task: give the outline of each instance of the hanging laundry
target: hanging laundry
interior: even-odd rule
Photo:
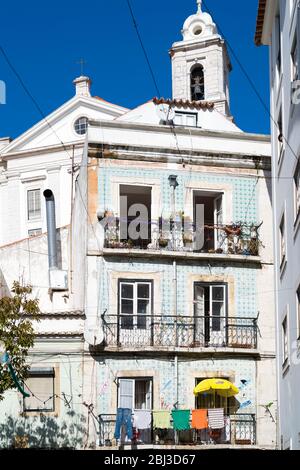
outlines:
[[[162,411],[153,411],[153,428],[156,429],[172,429],[170,417],[170,411],[164,410],[160,410]]]
[[[115,431],[114,436],[116,439],[120,439],[122,426],[124,425],[126,430],[126,436],[131,440],[133,436],[132,415],[132,410],[127,408],[118,408],[117,413]]]
[[[190,410],[173,410],[172,413],[173,422],[173,426],[174,430],[182,431],[185,430],[189,430],[190,428]]]
[[[225,424],[224,423],[224,409],[220,409],[208,409],[208,423],[210,428],[213,429],[223,429]]]
[[[225,438],[226,442],[230,442],[231,440],[231,424],[230,417],[225,417]]]
[[[140,410],[135,410],[134,413],[134,427],[140,430],[146,429],[150,429],[151,427],[151,422],[152,418],[151,413],[150,411]]]
[[[207,410],[205,409],[198,409],[196,410],[192,410],[192,427],[193,429],[197,429],[199,430],[208,428]]]

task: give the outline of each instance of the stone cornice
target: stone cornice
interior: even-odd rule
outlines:
[[[176,135],[182,135],[210,137],[222,138],[230,140],[240,140],[262,142],[271,143],[271,137],[270,135],[239,132],[219,131],[200,129],[202,128],[182,127],[177,126],[175,129]],[[157,125],[142,123],[137,123],[122,121],[102,121],[90,120],[90,126],[102,129],[106,128],[109,129],[122,129],[135,131],[140,130],[145,132],[158,133],[170,133],[174,129],[166,125]]]
[[[95,158],[105,158],[115,160],[129,160],[133,161],[157,163],[173,163],[222,167],[224,172],[224,167],[239,168],[271,171],[271,158],[263,155],[246,155],[242,153],[224,152],[205,150],[192,151],[188,149],[177,150],[177,149],[157,148],[142,146],[135,146],[99,144],[89,144],[88,152],[89,156]]]

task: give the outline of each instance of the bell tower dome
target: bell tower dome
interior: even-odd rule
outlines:
[[[213,21],[212,17],[207,13],[202,11],[202,0],[197,0],[197,12],[187,18],[183,26],[182,32],[183,40],[174,43],[170,51],[172,63],[172,78],[173,98],[194,101],[205,100],[214,102],[215,108],[230,117],[229,102],[229,88],[228,77],[231,70],[231,65],[225,42],[218,33],[216,25]]]

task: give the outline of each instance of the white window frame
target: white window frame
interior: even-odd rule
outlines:
[[[197,113],[193,113],[176,111],[175,112],[174,124],[178,126],[189,127],[197,127],[198,121],[198,115]],[[189,118],[192,117],[194,118],[194,124],[188,124],[188,118]],[[181,122],[177,122],[180,120],[177,118],[181,118]]]
[[[288,314],[287,311],[282,322],[282,365],[284,368],[288,365],[289,357],[289,343],[288,324]]]
[[[214,223],[215,225],[219,224],[223,226],[225,218],[225,195],[224,191],[215,190],[197,189],[193,189],[193,221],[195,224],[194,215],[194,210],[195,198],[202,193],[212,193],[212,196],[202,196],[205,197],[211,197],[214,201]],[[215,229],[214,236],[214,249],[218,249],[219,247],[220,234],[223,232]],[[218,212],[217,200],[221,200],[221,208]],[[222,221],[220,223],[220,217]]]
[[[287,250],[286,241],[287,243],[286,234],[286,223],[285,210],[282,214],[280,221],[279,228],[279,251],[280,265],[280,269],[282,272],[284,268],[287,261]]]
[[[26,192],[26,196],[27,216],[27,222],[30,223],[41,220],[42,216],[42,199],[41,188],[39,187],[34,187],[30,188],[27,188]],[[29,210],[29,193],[33,193],[34,192],[39,192],[39,214],[34,216],[30,217]],[[34,206],[35,204],[36,202],[34,202]],[[35,197],[34,200],[35,201]]]
[[[283,121],[283,117],[282,106],[278,114],[277,123],[276,133],[278,145],[278,165],[280,165],[282,161],[284,153],[285,147],[285,143],[283,131],[284,126]],[[282,140],[281,142],[279,139],[280,135]]]
[[[122,326],[122,319],[127,318],[133,318],[133,326],[132,324],[133,329],[146,329],[144,328],[140,328],[138,324],[138,318],[144,316],[145,316],[146,320],[145,325],[147,325],[147,320],[152,314],[152,281],[142,280],[129,280],[131,279],[125,280],[121,279],[119,282],[119,297],[118,301],[119,309],[119,320],[120,330],[127,328]],[[122,313],[122,299],[127,299],[126,297],[122,297],[122,285],[129,285],[133,286],[133,314]],[[149,299],[148,297],[149,303],[148,308],[149,312],[145,314],[138,312],[138,300],[146,300],[143,298],[138,298],[138,285],[147,285],[149,288]],[[132,299],[127,298],[131,301]]]
[[[221,331],[219,330],[213,330],[213,320],[220,318],[220,326],[222,323],[221,319],[227,318],[228,312],[227,313],[228,303],[228,283],[217,284],[219,283],[199,282],[195,282],[195,286],[199,285],[198,286],[204,289],[207,288],[209,289],[209,312],[210,323],[212,331]],[[223,303],[224,313],[220,317],[213,315],[213,303],[221,303],[221,302],[213,299],[213,288],[221,288],[223,291],[223,300],[222,305]],[[206,317],[205,306],[205,298],[204,296],[203,308],[203,312],[201,316]]]
[[[141,410],[137,408],[135,408],[136,400],[136,382],[142,381],[144,382],[148,382],[150,383],[149,392],[149,398],[145,400],[146,404],[146,408],[142,410],[148,411],[152,411],[153,393],[153,377],[149,377],[145,376],[146,377],[137,377],[133,378],[127,377],[119,377],[118,380],[118,407],[120,407],[121,403],[121,387],[120,383],[122,380],[130,382],[132,385],[132,404],[131,409],[132,411],[137,410]]]
[[[291,81],[293,82],[297,80],[298,78],[299,72],[298,55],[299,57],[298,50],[298,46],[297,35],[295,32],[294,38],[292,44],[290,57],[291,59]]]
[[[88,119],[89,119],[86,115],[82,115],[77,117],[76,118],[73,123],[73,130],[76,136],[79,137],[83,137],[87,134],[88,128]],[[86,128],[84,133],[78,133],[76,130],[76,125],[77,121],[80,121],[81,119],[85,119],[86,123]],[[81,127],[83,126],[80,122],[79,126]]]
[[[282,47],[281,26],[281,18],[280,11],[278,11],[276,16],[275,19],[275,41],[276,46],[275,53],[275,61],[276,77],[277,87],[279,87],[280,79],[281,81],[282,69]]]
[[[26,413],[35,413],[39,412],[44,413],[52,413],[56,411],[56,407],[55,394],[56,390],[55,377],[56,376],[55,372],[55,368],[46,368],[41,367],[37,368],[33,368],[29,371],[27,380],[33,378],[38,379],[48,378],[47,379],[51,378],[52,384],[52,389],[49,393],[49,396],[39,396],[38,392],[36,395],[36,401],[40,402],[38,407],[33,407],[31,408],[26,406],[26,400],[30,400],[30,397],[26,398],[25,396],[23,399],[23,411]],[[52,406],[50,408],[49,406],[52,402]],[[25,378],[25,384],[27,383]],[[31,390],[30,387],[29,394]],[[25,385],[25,389],[26,389],[26,385]]]
[[[298,218],[300,211],[300,159],[299,157],[294,174],[293,180],[294,188],[294,221],[296,222]]]

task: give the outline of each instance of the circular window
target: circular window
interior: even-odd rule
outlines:
[[[200,35],[202,33],[202,29],[201,26],[196,26],[193,31],[193,34],[196,36]]]
[[[80,117],[75,121],[74,126],[75,131],[78,135],[82,135],[86,134],[88,123],[88,119],[85,117]]]

